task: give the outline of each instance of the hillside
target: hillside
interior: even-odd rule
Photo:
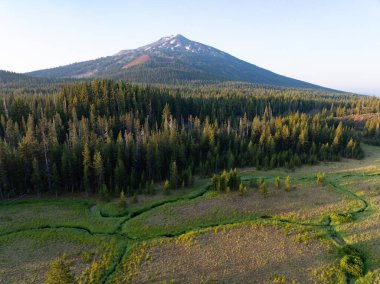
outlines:
[[[219,82],[236,81],[265,85],[298,88],[324,89],[323,87],[280,75],[239,59],[218,49],[190,40],[181,35],[160,38],[157,42],[135,49],[123,50],[113,55],[92,60],[49,69],[34,71],[26,74],[34,77],[55,78],[100,78],[125,79],[136,82],[149,83],[172,84],[194,81]]]
[[[0,84],[11,83],[21,83],[33,81],[37,81],[37,79],[31,77],[23,74],[13,72],[2,70],[0,70]]]

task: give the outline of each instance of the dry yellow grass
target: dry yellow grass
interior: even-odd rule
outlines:
[[[331,244],[315,237],[312,233],[293,228],[286,230],[283,226],[263,224],[245,224],[241,225],[219,227],[217,230],[208,230],[199,234],[188,234],[169,240],[158,240],[137,245],[124,263],[123,268],[118,274],[118,282],[140,283],[172,281],[176,283],[204,283],[212,281],[232,283],[260,283],[271,282],[277,279],[285,279],[299,283],[306,283],[319,282],[316,271],[320,271],[331,265],[335,265],[337,260],[336,255],[330,254]]]
[[[346,182],[346,186],[356,193],[364,197],[369,203],[369,209],[364,213],[354,222],[342,224],[336,228],[345,236],[345,240],[349,243],[357,246],[366,254],[367,264],[370,269],[376,269],[380,268],[380,176],[374,176],[372,177],[367,177],[360,179],[353,179]]]
[[[297,188],[289,192],[283,190],[278,190],[271,186],[267,197],[264,197],[257,189],[250,189],[245,196],[240,196],[238,192],[224,193],[211,193],[204,197],[189,201],[175,203],[152,210],[129,221],[124,224],[123,230],[129,237],[139,237],[137,236],[149,237],[160,235],[164,232],[170,233],[187,230],[193,227],[212,225],[218,222],[223,223],[233,222],[250,219],[262,216],[270,216],[277,218],[289,219],[300,222],[318,224],[324,220],[327,224],[327,216],[333,213],[349,211],[360,206],[360,201],[341,194],[327,186],[319,186],[313,181],[297,182]]]
[[[51,261],[65,253],[67,253],[74,265],[76,274],[79,275],[88,265],[81,260],[81,252],[93,250],[90,245],[81,244],[60,239],[41,239],[38,235],[26,236],[22,234],[16,235],[6,241],[1,240],[0,247],[0,283],[23,283],[27,284],[36,283],[43,283]]]
[[[68,260],[73,264],[71,269],[76,279],[75,283],[79,283],[79,279],[86,279],[91,272],[93,279],[95,275],[103,275],[117,257],[117,251],[121,249],[121,245],[116,237],[98,236],[93,236],[83,232],[73,229],[47,229],[43,230],[31,230],[26,232],[22,232],[0,237],[0,283],[30,284],[35,283],[43,283],[50,268],[50,262],[66,253]],[[100,279],[93,282],[91,283],[98,283]],[[85,281],[83,283],[89,283]]]

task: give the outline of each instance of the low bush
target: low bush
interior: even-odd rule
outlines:
[[[364,263],[360,256],[352,255],[346,255],[341,258],[340,262],[340,266],[342,270],[350,276],[357,278],[358,278],[364,275]]]
[[[335,214],[331,214],[330,217],[331,221],[338,224],[345,223],[353,221],[353,217],[352,214],[348,213],[339,213]]]

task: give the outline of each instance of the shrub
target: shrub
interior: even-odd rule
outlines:
[[[360,257],[361,255],[359,250],[354,247],[350,245],[346,245],[342,246],[339,250],[339,251],[342,256],[347,255],[353,255],[358,256]]]
[[[228,172],[225,170],[218,176],[214,174],[211,179],[212,187],[215,191],[220,191],[227,192],[227,193],[231,191],[239,191],[241,182],[241,179],[236,169],[232,170],[232,169]]]
[[[287,176],[285,180],[285,189],[286,191],[290,191],[291,189],[291,180],[290,176]]]
[[[82,255],[82,258],[83,262],[88,263],[90,263],[92,259],[92,255],[87,251],[83,251],[81,257]]]
[[[164,189],[165,193],[169,193],[170,187],[170,185],[169,180],[165,180],[164,184],[163,188],[164,186]]]
[[[125,207],[126,209],[126,201],[124,191],[121,191],[120,194],[119,203],[119,207],[124,209]]]
[[[101,187],[100,192],[101,199],[104,201],[109,201],[109,194],[108,189],[106,185],[107,184],[103,184]]]
[[[318,185],[323,184],[325,180],[325,173],[318,172],[316,176],[316,180]]]
[[[275,186],[277,189],[281,189],[281,184],[280,177],[278,176],[276,176],[275,181]]]
[[[257,178],[254,178],[250,180],[249,184],[250,188],[258,188],[259,185],[258,180]]]
[[[272,282],[270,283],[277,284],[283,283],[287,283],[289,282],[285,276],[283,275],[275,275],[273,278]]]
[[[211,177],[212,186],[213,190],[218,191],[219,189],[218,185],[219,181],[218,176],[217,178],[216,174],[213,174],[212,179]]]
[[[246,186],[242,183],[240,183],[239,188],[239,194],[242,196],[246,195],[247,191],[247,190]]]
[[[70,284],[74,282],[74,275],[71,270],[72,268],[72,263],[67,259],[67,255],[65,253],[63,256],[58,258],[51,263],[49,272],[47,273],[47,277],[45,281],[45,284],[54,284],[58,283],[63,284]]]
[[[343,271],[349,275],[354,277],[356,278],[360,277],[364,275],[364,265],[363,260],[358,256],[350,255],[346,255],[340,259],[340,266]]]
[[[314,270],[314,275],[318,281],[314,282],[316,283],[333,284],[348,284],[347,279],[345,273],[337,266],[331,264]]]
[[[137,202],[138,204],[138,196],[136,192],[135,192],[133,196],[132,203],[136,204]]]
[[[330,217],[331,221],[338,224],[345,223],[353,221],[353,217],[352,214],[348,213],[339,213],[335,214],[331,214]]]
[[[360,278],[355,281],[355,284],[363,284],[376,283],[380,283],[380,271],[376,270],[377,271],[369,271],[364,277]]]
[[[265,197],[268,195],[268,191],[267,184],[265,180],[261,180],[259,188],[260,193]]]

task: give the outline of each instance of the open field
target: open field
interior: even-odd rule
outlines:
[[[229,194],[210,192],[204,196],[193,200],[186,200],[162,206],[140,215],[123,224],[123,233],[133,238],[142,237],[153,237],[158,235],[173,234],[190,230],[192,228],[202,227],[245,220],[257,219],[263,216],[268,217],[281,218],[310,224],[324,224],[329,214],[336,212],[346,212],[360,207],[361,203],[351,197],[340,194],[326,186],[317,186],[314,181],[300,181],[294,182],[295,189],[287,193],[284,189],[278,190],[270,186],[268,196],[264,196],[256,189],[249,189],[247,194],[242,196],[235,192]],[[273,178],[269,179],[273,185]]]
[[[163,192],[162,188],[153,190],[153,192],[149,194],[140,194],[134,197],[126,198],[126,209],[118,207],[119,199],[114,200],[106,203],[101,202],[97,206],[102,216],[113,217],[121,217],[130,214],[135,214],[140,212],[145,211],[150,208],[159,206],[159,205],[176,201],[180,199],[191,199],[200,195],[204,193],[207,189],[208,180],[203,179],[197,180],[191,188],[181,188],[177,190],[166,193]]]
[[[91,274],[96,282],[100,281],[112,267],[122,250],[123,244],[122,239],[112,236],[91,236],[86,232],[73,229],[47,229],[45,230],[33,230],[0,237],[0,283],[42,283],[49,268],[51,261],[61,256],[65,253],[72,264],[72,270],[77,281],[82,280],[86,282]]]
[[[359,216],[355,222],[341,224],[336,228],[343,236],[347,243],[354,245],[362,251],[365,256],[367,267],[375,272],[375,276],[373,276],[372,283],[379,283],[380,279],[380,186],[380,176],[366,176],[361,178],[357,177],[348,177],[341,185],[360,195],[369,202],[369,208]]]
[[[175,191],[170,194],[140,195],[137,203],[128,197],[126,209],[119,209],[117,200],[107,203],[92,200],[63,198],[59,199],[37,200],[30,199],[0,203],[0,283],[41,283],[49,270],[49,263],[66,252],[73,265],[72,270],[77,280],[86,278],[93,269],[99,269],[95,283],[136,283],[156,281],[196,282],[219,281],[243,283],[253,279],[258,283],[330,283],[346,283],[345,276],[339,265],[340,258],[347,254],[346,244],[356,248],[365,261],[365,278],[352,277],[350,281],[360,283],[378,283],[380,271],[380,148],[364,145],[366,156],[364,160],[348,160],[302,167],[292,172],[287,170],[259,171],[244,168],[240,171],[242,180],[248,185],[251,178],[264,178],[268,184],[268,193],[266,197],[257,189],[251,187],[243,197],[236,192],[220,193],[209,190],[208,180],[197,182],[193,188]],[[289,192],[274,187],[274,178],[280,175],[282,184],[286,175],[291,176],[292,188]],[[326,172],[326,181],[318,186],[315,177],[316,172]],[[101,259],[105,259],[100,266]]]
[[[182,235],[173,239],[160,239],[149,242],[144,242],[133,247],[124,262],[116,280],[125,283],[169,282],[173,281],[177,283],[207,283],[214,281],[230,283],[263,283],[284,280],[298,283],[319,282],[323,280],[340,281],[346,277],[337,267],[337,260],[336,249],[332,243],[319,237],[313,232],[304,230],[291,225],[286,226],[274,223],[246,223],[239,225],[229,225]],[[327,271],[327,267],[337,273],[321,279],[319,271]]]
[[[20,231],[31,228],[52,227],[76,227],[86,229],[93,233],[100,232],[111,232],[116,229],[121,219],[113,218],[101,218],[98,211],[92,211],[91,208],[94,202],[83,200],[67,199],[51,200],[28,200],[2,204],[0,206],[0,235],[16,231]]]

